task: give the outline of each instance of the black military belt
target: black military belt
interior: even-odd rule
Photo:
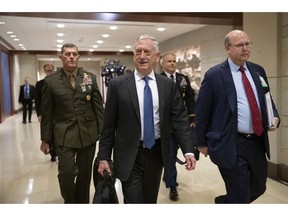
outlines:
[[[140,140],[139,148],[147,148],[147,147],[142,140],[141,142]],[[155,140],[155,145],[159,143],[160,143],[161,138],[159,138]]]
[[[238,135],[247,139],[255,139],[260,138],[258,136],[252,133],[242,133],[238,132]]]

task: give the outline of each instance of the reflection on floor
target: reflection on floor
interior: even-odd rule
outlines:
[[[32,123],[22,124],[21,113],[8,118],[4,123],[0,124],[0,203],[28,204],[62,204],[63,200],[60,194],[57,176],[57,162],[50,162],[50,156],[46,156],[40,152],[40,135],[39,124],[34,113]],[[178,187],[179,199],[176,203],[169,199],[169,190],[165,188],[164,182],[161,186],[158,199],[158,203],[165,204],[214,204],[214,197],[224,193],[225,189],[217,168],[208,158],[201,157],[201,160],[197,163],[197,167],[195,171],[186,171],[183,166],[177,164],[178,168],[178,178],[179,185]],[[268,203],[275,204],[281,204],[288,203],[288,186],[282,184],[268,178],[266,193],[253,203],[264,204]],[[123,198],[121,190],[121,183],[117,180],[116,187],[120,203],[123,203]],[[91,180],[91,202],[95,189]]]

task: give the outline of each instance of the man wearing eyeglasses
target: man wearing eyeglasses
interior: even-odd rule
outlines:
[[[280,121],[279,114],[271,97],[275,123],[273,127],[268,127],[265,94],[270,91],[267,77],[264,68],[257,64],[248,61],[251,53],[252,43],[246,33],[240,30],[233,30],[226,35],[224,42],[226,52],[228,56],[227,60],[209,69],[206,73],[202,82],[196,104],[195,118],[197,143],[199,151],[206,156],[208,155],[213,163],[217,165],[224,182],[226,190],[226,194],[215,198],[215,203],[251,203],[264,193],[266,189],[267,171],[267,161],[266,157],[270,158],[269,146],[268,131],[273,131],[279,127]]]
[[[42,141],[40,149],[45,154],[49,154],[49,142],[53,141],[55,146],[58,157],[58,177],[61,193],[65,203],[89,203],[92,168],[96,147],[96,142],[98,141],[103,122],[103,101],[97,83],[95,75],[78,68],[78,62],[80,57],[78,53],[78,49],[74,44],[68,43],[63,45],[59,57],[62,60],[63,68],[45,78],[42,93],[43,98],[41,108],[41,139]]]

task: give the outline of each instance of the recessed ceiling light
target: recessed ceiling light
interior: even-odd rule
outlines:
[[[7,31],[7,34],[13,34],[13,32],[11,31]]]
[[[104,43],[103,42],[103,40],[97,40],[96,42],[100,44]]]
[[[119,52],[124,52],[124,50],[123,49],[119,49]]]
[[[161,32],[167,30],[163,27],[159,27],[159,28],[156,29]]]
[[[11,38],[16,38],[16,35],[10,35]]]
[[[129,49],[131,48],[131,45],[126,45],[126,48]]]
[[[64,36],[64,33],[57,33],[57,36],[61,37]]]
[[[62,44],[58,44],[57,47],[60,48],[62,47]]]
[[[59,43],[63,43],[63,40],[62,39],[58,39],[57,42]]]
[[[0,21],[0,25],[4,24],[3,25],[6,23],[4,21]]]
[[[63,24],[57,24],[57,27],[60,28],[64,28],[66,26]]]
[[[109,34],[102,34],[103,39],[104,38],[108,38],[109,36]]]
[[[110,26],[109,29],[114,30],[118,29],[118,27],[116,26]]]
[[[89,49],[90,52],[93,52],[95,50],[93,49]]]
[[[19,41],[19,38],[14,38],[14,41]]]
[[[98,48],[98,45],[92,45],[93,48]]]

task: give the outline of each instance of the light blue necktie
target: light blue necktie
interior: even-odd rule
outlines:
[[[146,146],[149,150],[150,149],[154,146],[155,142],[154,120],[153,113],[153,106],[152,93],[148,83],[149,79],[152,79],[149,77],[144,77],[143,80],[145,81],[144,94],[144,133],[143,142]]]
[[[24,98],[26,99],[30,99],[29,92],[29,85],[25,85]]]

